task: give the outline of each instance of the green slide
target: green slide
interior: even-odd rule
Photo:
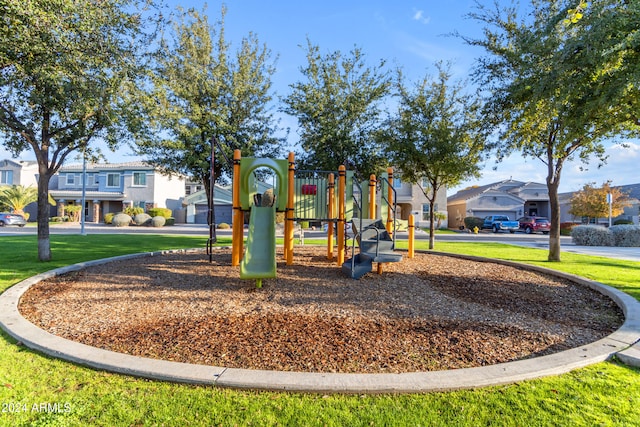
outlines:
[[[276,278],[275,235],[275,206],[271,207],[267,207],[251,206],[248,236],[246,244],[246,251],[240,265],[240,277],[243,279],[256,279],[256,287],[261,287],[263,278]]]

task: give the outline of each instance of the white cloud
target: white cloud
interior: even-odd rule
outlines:
[[[424,15],[424,11],[420,10],[414,10],[414,14],[412,19],[419,22],[423,24],[427,24],[431,21],[431,17],[427,16]]]

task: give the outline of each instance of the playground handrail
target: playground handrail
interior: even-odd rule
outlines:
[[[393,204],[390,202],[383,192],[381,192],[381,199],[386,205],[386,206],[391,208],[390,210],[392,214],[393,224],[393,230],[392,235],[393,245],[395,248],[396,236],[396,220],[397,198],[397,193],[394,187],[386,177],[383,177],[379,179],[386,183],[388,187],[393,194]]]

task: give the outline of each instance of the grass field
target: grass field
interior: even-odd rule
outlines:
[[[640,425],[640,371],[612,361],[598,364],[563,375],[511,385],[455,392],[406,395],[324,395],[230,390],[150,381],[97,371],[47,357],[24,347],[3,333],[0,340],[0,426],[140,426],[233,425],[372,426],[631,426]],[[48,263],[37,262],[36,236],[0,237],[0,292],[26,277],[67,264],[135,252],[205,246],[207,237],[144,235],[51,235],[53,260]],[[564,253],[562,263],[546,263],[546,251],[489,243],[437,243],[437,250],[528,262],[577,274],[614,286],[640,299],[640,263]]]

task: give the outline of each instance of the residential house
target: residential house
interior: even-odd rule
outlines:
[[[191,193],[188,188],[187,195],[183,201],[183,206],[186,211],[185,223],[207,224],[208,216],[208,201],[206,192],[203,188]],[[224,223],[231,224],[233,215],[232,186],[223,186],[216,184],[214,188],[214,212],[216,224]],[[262,193],[273,186],[260,181],[255,181],[258,192]],[[203,187],[203,185],[192,183],[191,188],[192,192],[194,188]]]
[[[21,185],[25,187],[32,186],[37,187],[37,182],[36,178],[38,171],[38,167],[37,162],[33,161],[15,160],[10,160],[6,159],[1,161],[0,162],[0,185]]]
[[[548,192],[546,184],[531,182],[523,182],[510,179],[486,185],[470,187],[458,192],[447,199],[447,208],[450,228],[459,228],[464,226],[464,217],[478,217],[482,218],[489,215],[505,215],[514,220],[526,215],[547,217],[551,214]]]
[[[0,186],[11,185],[30,187],[28,186],[37,187],[37,181],[38,167],[37,162],[33,161],[15,160],[10,160],[6,159],[0,161]],[[24,209],[25,213],[28,214],[29,218],[36,218],[37,214],[37,203],[32,203]]]
[[[627,194],[631,201],[631,205],[624,208],[624,212],[619,216],[612,218],[612,222],[619,220],[624,220],[631,221],[637,225],[640,223],[640,184],[632,184],[630,185],[617,186],[622,192]],[[579,217],[576,217],[569,213],[571,206],[571,199],[576,192],[559,193],[560,217],[560,222],[574,222],[579,223],[583,222],[583,218]],[[608,218],[599,218],[595,220],[596,223],[604,225],[608,225],[609,219]]]
[[[87,164],[85,173],[86,183],[84,191],[85,197],[85,220],[92,222],[99,222],[103,220],[105,214],[120,212],[129,207],[141,207],[147,210],[154,207],[170,208],[177,222],[184,222],[184,210],[182,204],[185,194],[185,181],[184,177],[174,175],[168,176],[156,171],[153,166],[143,162],[130,162],[111,164]],[[64,165],[53,178],[50,183],[50,194],[57,203],[57,216],[62,216],[66,205],[82,203],[83,185],[83,164]]]
[[[397,216],[398,219],[407,220],[411,214],[414,218],[416,227],[429,227],[429,218],[430,206],[429,201],[425,195],[423,189],[428,192],[430,187],[428,183],[424,182],[420,185],[403,182],[400,177],[394,177],[393,186],[395,192],[398,209]],[[437,212],[447,214],[446,208],[447,204],[446,189],[442,188],[437,194],[434,209]],[[447,219],[441,221],[440,227],[448,227]]]

